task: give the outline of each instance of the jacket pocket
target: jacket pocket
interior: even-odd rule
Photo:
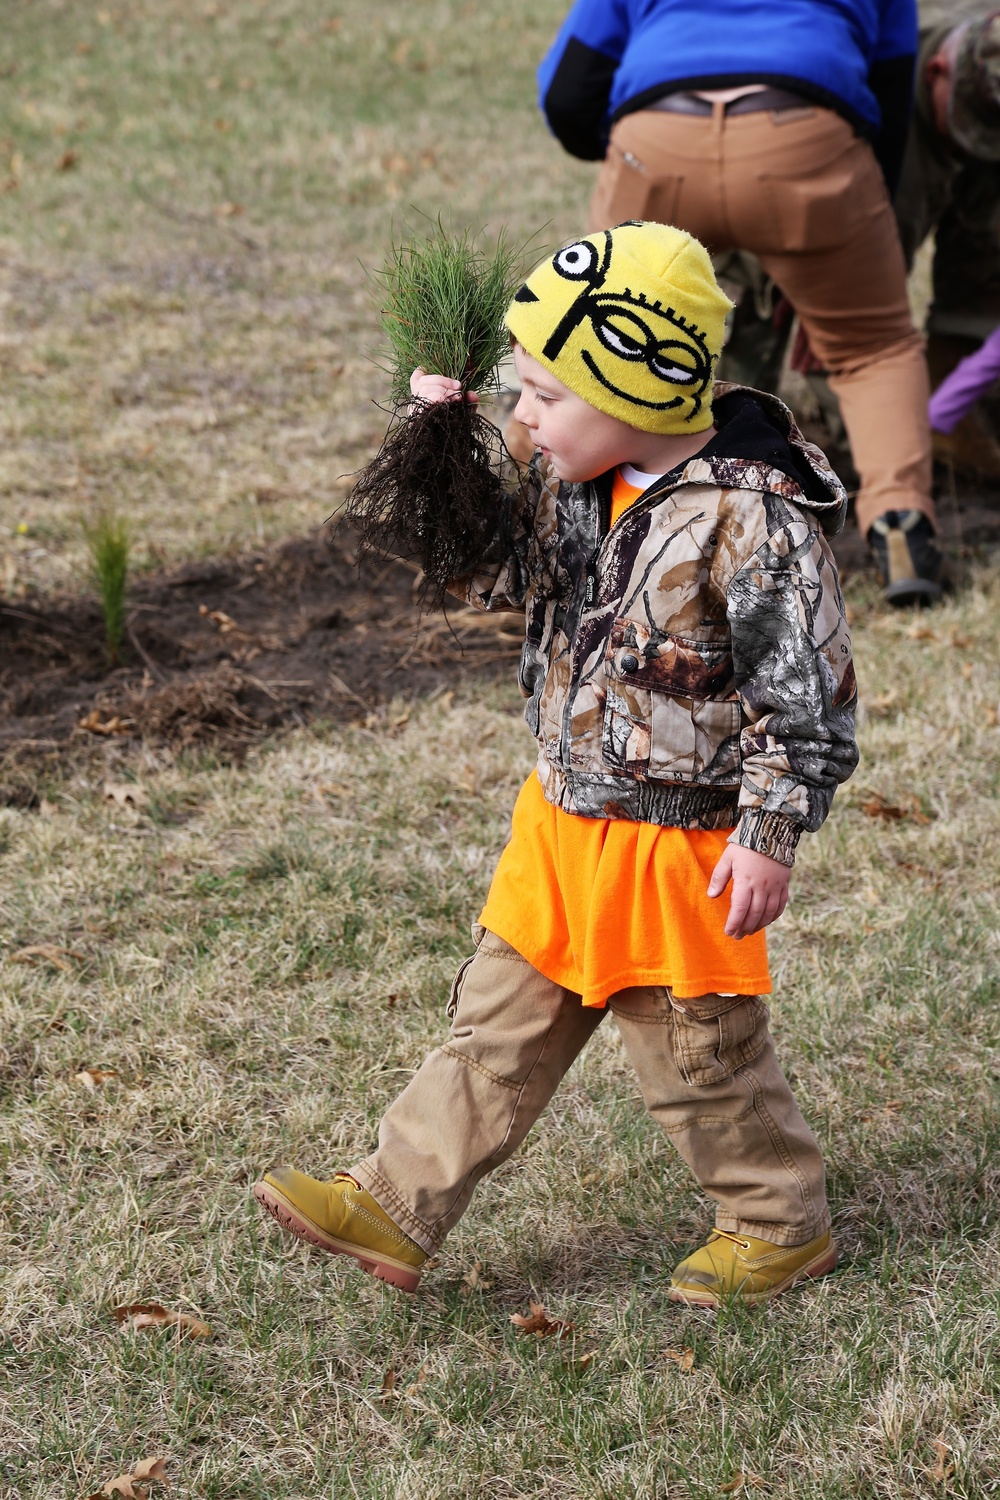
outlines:
[[[605,762],[613,768],[659,779],[736,786],[740,778],[739,736],[742,716],[738,699],[726,695],[734,690],[731,645],[727,633],[699,639],[653,631],[648,624],[624,618],[614,621],[606,655],[606,696],[602,751]]]
[[[696,1010],[699,1001],[684,1002],[690,1009],[683,1008],[674,1000],[674,1055],[678,1069],[688,1084],[697,1087],[723,1082],[759,1055],[767,1042],[769,1014],[766,1004],[758,996],[716,997],[712,999],[727,1007],[710,1014]]]
[[[739,703],[734,701],[699,701],[674,697],[665,693],[651,693],[650,756],[648,766],[650,776],[658,779],[696,782],[714,785],[738,785],[740,780],[740,760],[739,741],[741,715]]]

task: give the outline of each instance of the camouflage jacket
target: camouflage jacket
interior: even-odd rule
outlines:
[[[963,18],[956,0],[948,0],[955,11],[937,26],[921,31],[917,63],[914,107],[900,182],[893,203],[908,269],[927,234],[936,231],[933,267],[933,301],[927,324],[928,332],[985,339],[1000,320],[1000,162],[973,157],[940,135],[936,127],[926,75],[927,62],[940,48],[948,34]],[[975,7],[979,15],[985,14],[984,7]]]
[[[824,534],[843,525],[847,496],[820,450],[803,440],[781,401],[753,392],[752,417],[797,479],[760,457],[697,456],[653,486],[609,529],[611,475],[590,483],[560,483],[536,457],[491,555],[454,591],[483,609],[525,608],[527,625],[519,681],[528,702],[524,715],[539,744],[538,772],[547,799],[570,813],[691,828],[736,827],[731,839],[790,866],[800,832],[820,827],[836,789],[858,761],[853,733],[856,692],[844,608],[834,561]],[[717,385],[714,412],[722,423],[727,393],[746,409],[749,391]]]

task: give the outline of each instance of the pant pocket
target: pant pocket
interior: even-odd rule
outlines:
[[[797,174],[760,173],[759,180],[762,198],[772,223],[779,231],[774,248],[783,252],[824,251],[845,244],[863,221],[880,210],[884,189],[877,165],[867,144],[856,140],[834,160]]]
[[[726,1008],[715,1010],[714,1014],[697,1014],[698,1001],[689,1002],[691,1009],[682,1009],[679,1002],[673,1001],[674,1041],[674,1056],[679,1071],[687,1083],[697,1087],[723,1082],[761,1053],[767,1041],[769,1014],[767,1006],[758,996],[738,996]],[[712,997],[717,1002],[729,997]]]
[[[460,963],[452,983],[446,1008],[446,1015],[449,1020],[453,1020],[457,1012],[462,986],[466,973],[476,956],[475,952]],[[476,922],[472,926],[472,935],[475,946],[477,952],[488,930]]]
[[[596,183],[590,210],[591,228],[608,228],[630,219],[646,219],[669,223],[674,221],[684,178],[678,174],[655,175],[631,149],[618,143],[613,134]]]

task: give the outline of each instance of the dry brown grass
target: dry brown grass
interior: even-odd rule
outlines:
[[[645,1116],[612,1026],[603,1027],[524,1150],[483,1189],[414,1300],[279,1238],[249,1203],[248,1182],[277,1157],[325,1172],[368,1149],[382,1109],[443,1029],[442,1000],[486,887],[531,750],[511,685],[471,690],[376,716],[368,728],[304,728],[252,749],[244,768],[107,744],[68,768],[40,765],[41,809],[0,811],[0,1495],[82,1497],[141,1458],[164,1452],[176,1496],[391,1500],[482,1495],[709,1500],[742,1471],[778,1500],[889,1500],[997,1494],[998,842],[1000,597],[995,568],[982,567],[959,597],[925,618],[884,618],[863,581],[850,591],[866,705],[862,768],[798,863],[794,903],[773,936],[778,1046],[826,1150],[843,1265],[837,1277],[761,1312],[707,1318],[663,1301],[669,1267],[709,1223],[710,1212]],[[81,576],[82,546],[73,517],[89,496],[129,510],[151,563],[310,527],[337,502],[332,477],[357,463],[381,427],[363,347],[373,326],[353,259],[381,251],[389,216],[411,201],[521,230],[551,216],[553,237],[578,223],[590,175],[561,159],[531,112],[531,71],[561,7],[414,5],[108,3],[107,10],[22,0],[5,14],[0,67],[16,62],[2,138],[17,185],[3,197],[5,434],[0,465],[8,589],[43,591]],[[152,1300],[206,1319],[210,1342],[118,1331],[113,1307]],[[508,1321],[533,1295],[577,1326],[571,1346],[523,1337]],[[75,1077],[86,1066],[115,1072],[93,1091]],[[105,782],[134,784],[146,798],[105,797]],[[664,1354],[691,1348],[690,1371]]]

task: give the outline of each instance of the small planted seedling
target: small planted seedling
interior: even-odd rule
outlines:
[[[429,237],[392,246],[387,264],[371,278],[390,351],[383,365],[389,377],[394,408],[390,426],[378,454],[357,478],[346,513],[360,531],[359,556],[401,554],[415,559],[423,569],[422,599],[433,608],[442,605],[449,581],[461,577],[479,562],[500,520],[504,501],[500,474],[505,451],[498,431],[464,395],[498,389],[498,366],[509,346],[503,316],[521,280],[519,269],[524,247],[512,247],[502,235],[491,249],[482,248],[469,232],[452,238],[439,223]],[[428,403],[410,397],[409,377],[416,367],[461,381],[463,400]]]
[[[130,548],[130,536],[126,520],[109,510],[100,510],[93,519],[82,522],[83,533],[90,554],[92,581],[102,605],[108,654],[112,666],[117,664],[119,648],[125,631],[127,574]]]

